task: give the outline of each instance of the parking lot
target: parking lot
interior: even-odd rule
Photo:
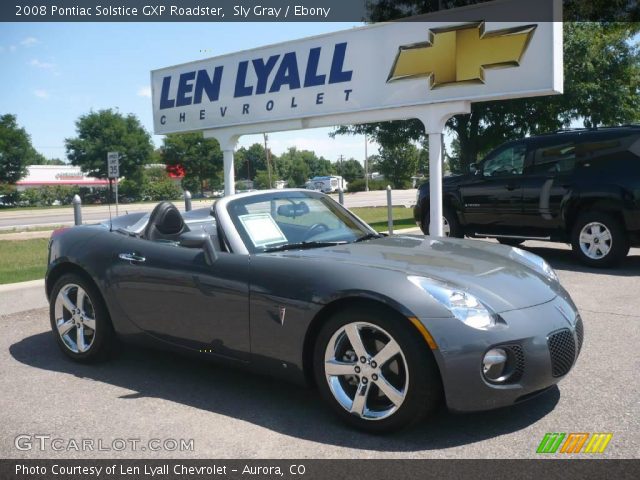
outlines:
[[[162,352],[127,348],[110,363],[89,366],[74,364],[61,355],[49,330],[47,310],[41,309],[0,317],[3,333],[0,339],[1,388],[0,419],[4,431],[0,443],[0,456],[6,458],[177,457],[246,458],[534,458],[536,449],[546,432],[610,432],[614,435],[604,455],[595,455],[610,458],[636,458],[640,456],[640,391],[638,387],[640,328],[640,249],[634,249],[621,268],[610,270],[592,270],[578,264],[565,246],[527,241],[525,246],[550,261],[581,311],[585,326],[585,343],[580,357],[572,372],[556,388],[530,402],[491,412],[455,415],[442,410],[429,422],[391,436],[370,436],[344,427],[316,396],[314,391],[262,377],[235,371]],[[193,451],[133,451],[17,450],[13,441],[19,434],[42,434],[65,439],[102,439],[109,447],[114,439],[165,439],[193,439]]]

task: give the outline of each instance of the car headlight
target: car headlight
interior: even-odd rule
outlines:
[[[451,312],[454,317],[471,327],[481,330],[487,330],[495,325],[495,317],[487,307],[473,295],[460,289],[453,288],[445,284],[426,277],[413,276],[409,276],[408,280],[423,290]]]
[[[510,255],[513,259],[530,267],[547,278],[548,279],[553,282],[559,282],[556,272],[553,269],[544,259],[532,253],[513,246],[512,251]]]

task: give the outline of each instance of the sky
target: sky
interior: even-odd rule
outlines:
[[[94,110],[113,108],[124,114],[134,113],[149,132],[153,133],[150,87],[150,70],[270,44],[360,26],[356,23],[292,23],[0,23],[0,63],[2,67],[0,78],[0,114],[11,113],[17,115],[18,122],[31,136],[34,147],[46,157],[67,160],[63,139],[76,136],[75,123],[80,116]],[[342,155],[364,161],[364,136],[342,136],[332,139],[328,134],[332,128],[269,133],[269,147],[277,155],[292,146],[311,150],[334,162]],[[262,135],[241,137],[238,147],[264,142]],[[162,136],[152,135],[155,146],[162,145]],[[377,145],[369,144],[368,155],[377,153]]]

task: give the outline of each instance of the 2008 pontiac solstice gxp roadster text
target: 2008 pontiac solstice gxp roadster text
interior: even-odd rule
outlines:
[[[347,422],[362,429],[381,432],[396,429],[426,416],[443,400],[452,411],[474,411],[510,405],[532,397],[557,383],[573,367],[582,346],[583,324],[572,301],[547,263],[542,258],[520,249],[477,241],[402,235],[384,237],[325,194],[303,190],[275,190],[234,195],[218,200],[213,207],[181,214],[170,202],[159,203],[150,214],[129,214],[101,224],[79,226],[54,232],[50,244],[46,284],[52,328],[63,352],[76,361],[87,362],[106,359],[116,339],[179,350],[302,382],[314,383],[323,398]]]

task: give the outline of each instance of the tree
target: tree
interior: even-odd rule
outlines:
[[[118,112],[108,109],[90,113],[80,117],[76,123],[77,137],[65,139],[67,155],[72,164],[78,166],[88,175],[99,178],[107,178],[107,152],[116,152],[120,153],[120,175],[133,180],[141,179],[143,165],[149,163],[153,151],[153,147],[149,133],[144,129],[137,118],[131,114],[124,116]]]
[[[318,176],[325,176],[334,175],[336,172],[335,165],[331,163],[331,161],[322,157],[317,157],[314,152],[303,151],[307,153],[307,155],[304,155],[309,167],[309,177],[312,178]]]
[[[587,127],[628,123],[638,121],[640,117],[640,57],[637,34],[640,30],[640,24],[636,22],[616,23],[599,22],[593,23],[564,23],[564,95],[489,102],[473,103],[470,115],[458,115],[448,121],[447,128],[454,133],[458,158],[453,163],[460,172],[468,172],[470,164],[475,162],[489,151],[507,140],[553,131],[579,120]],[[425,144],[426,138],[423,126],[417,119],[355,126],[342,126],[332,134],[367,134],[383,147],[390,147],[403,142],[413,141]],[[421,2],[408,2],[416,5]]]
[[[369,155],[367,160],[368,164],[368,168],[367,169],[369,174],[380,171],[380,164],[382,160],[379,154],[373,154],[373,155]]]
[[[351,158],[343,162],[339,162],[336,166],[337,171],[338,170],[340,175],[348,182],[354,181],[355,179],[364,178],[364,168],[360,162],[352,158]]]
[[[303,186],[310,177],[311,171],[309,164],[317,158],[314,152],[303,150],[299,150],[295,147],[290,147],[287,151],[274,160],[274,164],[275,178],[279,178],[286,179],[290,187],[299,186]]]
[[[416,146],[410,143],[401,145],[397,145],[390,147],[384,147],[380,149],[380,155],[381,159],[380,166],[380,171],[384,174],[385,178],[391,182],[394,188],[405,188],[410,181],[410,177],[415,174],[418,163],[419,151]]]
[[[254,178],[254,188],[259,189],[268,189],[272,187],[269,184],[269,176],[267,170],[259,170],[256,174]]]
[[[18,126],[16,116],[11,114],[5,114],[0,117],[0,183],[14,184],[22,178],[27,172],[27,166],[38,160],[42,155],[37,152],[32,146],[30,137],[24,129]]]
[[[236,171],[238,178],[252,180],[256,177],[256,172],[260,170],[267,170],[265,149],[263,145],[259,143],[254,143],[248,148],[242,147],[235,152],[234,157],[234,162]],[[270,151],[270,158],[273,160],[274,156]]]
[[[223,155],[217,140],[210,138],[204,138],[201,133],[186,133],[182,134],[170,134],[165,137],[162,152],[162,159],[168,167],[181,168],[185,176],[182,182],[183,188],[197,192],[204,191],[207,182],[214,183],[218,181],[218,177],[222,169]]]

